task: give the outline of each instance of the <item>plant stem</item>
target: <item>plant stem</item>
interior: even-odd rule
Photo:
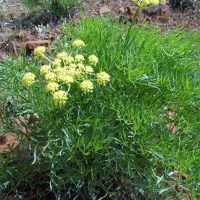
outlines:
[[[138,6],[136,11],[134,15],[130,26],[128,30],[127,35],[128,36],[132,28],[136,23],[136,19],[138,15],[140,10],[142,9],[140,8],[142,7]]]
[[[49,58],[44,55],[43,54],[43,58],[44,58],[50,62],[51,63],[52,62]]]

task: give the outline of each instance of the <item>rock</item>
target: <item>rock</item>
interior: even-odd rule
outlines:
[[[112,11],[111,10],[108,6],[104,6],[99,9],[99,14],[106,14]]]
[[[30,55],[35,48],[39,46],[43,46],[50,47],[50,41],[48,40],[39,40],[35,41],[30,41],[26,42],[25,49],[26,47],[26,54],[29,55]]]
[[[36,41],[30,41],[26,42],[26,49],[31,50],[32,50],[37,47],[40,46],[44,46],[49,47],[50,45],[50,41],[48,40],[38,40]]]
[[[146,15],[150,17],[155,17],[153,16],[161,15],[166,13],[168,9],[166,5],[162,4],[159,4],[159,5],[146,8],[142,9],[142,12]]]
[[[120,7],[119,9],[119,13],[125,13],[125,8],[124,7]]]

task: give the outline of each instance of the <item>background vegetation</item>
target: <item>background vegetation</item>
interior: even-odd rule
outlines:
[[[169,0],[170,6],[175,9],[178,9],[183,10],[187,8],[192,7],[194,8],[196,3],[197,3],[197,0]]]
[[[39,117],[39,122],[30,122],[27,128],[30,129],[27,141],[19,131],[18,136],[21,142],[20,147],[12,153],[1,154],[0,171],[0,181],[2,189],[24,196],[27,190],[35,191],[38,185],[46,187],[46,191],[53,192],[57,199],[81,197],[85,199],[111,199],[118,196],[124,199],[139,199],[143,197],[151,199],[160,199],[172,196],[177,199],[183,199],[185,193],[190,193],[194,199],[200,198],[199,177],[200,173],[199,168],[199,128],[200,84],[199,77],[200,73],[199,58],[200,48],[199,31],[193,31],[185,33],[175,29],[163,34],[153,27],[142,25],[135,27],[127,34],[127,27],[107,19],[97,19],[82,19],[81,24],[75,27],[71,24],[62,26],[62,32],[68,35],[61,38],[53,48],[52,54],[65,50],[71,51],[69,43],[72,39],[80,38],[87,44],[83,51],[83,55],[95,53],[100,58],[100,63],[96,67],[97,72],[104,70],[111,75],[111,81],[109,86],[103,89],[97,89],[93,94],[86,96],[74,91],[74,95],[64,109],[57,109],[52,106],[48,97],[39,83],[26,90],[20,86],[20,81],[25,71],[39,72],[37,61],[24,58],[21,61],[11,58],[0,65],[0,91],[3,95],[4,109],[4,114],[8,120],[4,125],[4,129],[16,132],[11,125],[12,118],[21,115],[38,113]],[[173,132],[166,127],[167,124],[174,124],[177,130]],[[40,193],[42,199],[48,193]]]
[[[66,11],[68,14],[68,9],[73,6],[77,4],[80,1],[78,0],[41,0],[21,0],[22,4],[28,8],[33,11],[39,11],[43,13],[45,13],[45,12],[54,14],[58,16],[66,15]]]

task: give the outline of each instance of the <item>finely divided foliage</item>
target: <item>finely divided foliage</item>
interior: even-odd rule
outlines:
[[[138,199],[145,197],[149,199],[159,199],[172,196],[176,199],[184,199],[184,193],[189,193],[194,198],[200,198],[199,192],[199,154],[199,131],[200,83],[199,79],[200,71],[199,59],[200,51],[199,32],[184,33],[178,30],[173,30],[161,35],[157,29],[145,25],[135,26],[128,32],[126,26],[109,20],[103,20],[98,19],[82,19],[81,24],[76,27],[72,25],[63,26],[62,31],[68,35],[58,40],[51,53],[44,54],[37,50],[35,52],[37,59],[28,60],[24,57],[21,61],[10,58],[0,65],[0,91],[3,95],[4,111],[1,116],[11,120],[4,124],[4,129],[16,132],[20,141],[20,146],[12,152],[2,154],[0,158],[0,184],[2,188],[23,196],[28,189],[36,192],[36,188],[46,188],[46,191],[53,192],[57,199],[83,198],[88,199]],[[31,120],[25,124],[27,130],[25,135],[12,127],[12,119],[20,115],[24,116],[28,114],[32,116],[38,115],[37,119]],[[46,193],[41,192],[40,197],[45,198]],[[77,80],[77,68],[81,75]],[[185,174],[190,176],[184,179],[180,178]],[[81,42],[75,38],[82,38]],[[175,129],[171,130],[172,124]]]

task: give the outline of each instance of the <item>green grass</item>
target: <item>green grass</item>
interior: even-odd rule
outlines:
[[[111,75],[111,83],[104,89],[97,89],[93,94],[89,95],[84,99],[79,93],[74,91],[74,96],[64,110],[57,110],[49,107],[49,99],[39,84],[34,86],[29,93],[20,86],[20,80],[24,72],[30,70],[38,74],[37,62],[33,60],[29,62],[25,57],[20,61],[10,59],[0,65],[0,92],[4,94],[4,102],[9,99],[13,99],[12,105],[14,110],[11,116],[26,113],[38,113],[40,117],[40,124],[35,127],[31,135],[29,144],[22,143],[25,147],[30,149],[34,156],[27,159],[19,164],[14,154],[2,159],[0,181],[8,188],[21,183],[29,185],[33,188],[40,182],[50,185],[54,193],[63,197],[67,192],[74,196],[82,194],[88,199],[93,197],[97,199],[103,196],[110,197],[125,194],[127,199],[134,199],[133,194],[140,193],[150,199],[163,199],[167,196],[172,196],[176,199],[184,199],[184,193],[189,192],[194,200],[200,198],[199,188],[200,172],[199,168],[200,160],[199,138],[200,112],[200,67],[199,62],[200,48],[199,31],[182,32],[178,30],[172,30],[163,34],[153,27],[142,25],[133,28],[127,36],[127,27],[111,20],[94,18],[96,19],[82,19],[81,24],[75,27],[71,24],[62,27],[62,31],[67,35],[57,41],[53,49],[55,53],[63,50],[72,51],[68,44],[71,40],[79,38],[86,42],[86,46],[83,50],[83,54],[96,54],[100,61],[95,70],[100,71],[104,70]],[[170,123],[175,123],[179,129],[174,134],[165,127]],[[171,106],[175,106],[175,116],[172,120],[166,116]],[[37,147],[47,145],[47,151],[44,156]],[[179,176],[173,177],[172,172],[179,171]],[[32,179],[39,174],[43,174],[38,180]],[[179,191],[175,189],[174,184],[183,189]],[[21,101],[14,100],[19,96],[23,97]],[[180,177],[186,174],[190,177],[186,179]],[[20,187],[14,191],[20,192]]]

